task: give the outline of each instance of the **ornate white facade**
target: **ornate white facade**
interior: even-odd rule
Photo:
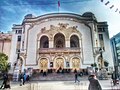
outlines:
[[[95,18],[94,14],[90,13],[91,12],[87,12],[82,15],[73,14],[69,13],[58,13],[48,14],[36,17],[30,14],[25,16],[24,20],[23,20],[22,24],[18,25],[13,25],[12,44],[11,51],[10,60],[13,66],[16,63],[21,66],[26,69],[31,68],[45,71],[49,69],[54,69],[55,71],[61,68],[62,69],[69,69],[73,70],[77,69],[77,70],[85,68],[90,67],[92,63],[96,62],[98,67],[98,68],[103,67],[104,67],[103,60],[104,62],[105,60],[109,62],[109,67],[113,66],[112,54],[111,53],[110,46],[110,42],[108,32],[108,26],[106,22],[97,22],[96,18]],[[99,49],[102,48],[103,61],[99,61],[101,60],[100,59],[100,53]]]

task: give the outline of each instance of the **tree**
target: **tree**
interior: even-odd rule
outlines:
[[[8,71],[8,70],[10,67],[8,61],[7,63],[8,57],[6,54],[2,53],[0,53],[0,71],[4,72]]]

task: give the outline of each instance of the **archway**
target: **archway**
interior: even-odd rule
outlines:
[[[70,38],[70,47],[72,48],[79,47],[79,40],[78,36],[74,35],[73,34]]]
[[[40,69],[41,71],[45,71],[45,73],[48,69],[48,60],[46,58],[42,58],[40,61]]]
[[[79,70],[80,68],[80,59],[76,57],[75,56],[72,60],[72,70]]]
[[[64,48],[65,46],[65,36],[63,34],[59,33],[57,33],[54,37],[54,47],[57,48]]]
[[[63,58],[57,58],[55,61],[55,66],[56,70],[62,70],[64,67],[64,62]]]
[[[49,40],[47,36],[42,36],[40,40],[40,48],[49,48]]]

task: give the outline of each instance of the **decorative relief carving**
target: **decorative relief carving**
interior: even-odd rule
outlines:
[[[38,40],[39,38],[42,33],[46,33],[49,37],[50,41],[51,40],[53,39],[53,35],[59,32],[62,33],[64,33],[67,39],[68,37],[69,39],[69,35],[74,32],[75,33],[79,33],[79,31],[77,29],[78,26],[72,26],[68,27],[69,24],[67,23],[58,23],[59,26],[50,25],[50,29],[47,30],[46,27],[41,28],[41,31],[38,35]]]
[[[50,30],[54,30],[56,27],[54,25],[50,25]]]
[[[76,30],[78,26],[73,26],[72,28]]]
[[[50,40],[52,40],[53,36],[52,32],[50,35]]]
[[[57,24],[61,27],[59,27],[61,31],[61,29],[66,29],[69,24],[67,23],[64,24],[62,23]]]
[[[46,27],[45,27],[41,29],[41,33],[44,33],[46,31]]]

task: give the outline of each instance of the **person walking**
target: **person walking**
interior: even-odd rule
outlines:
[[[26,78],[26,73],[24,73],[23,78],[23,86],[25,84]]]
[[[80,82],[78,79],[78,73],[75,73],[75,84],[77,81]]]
[[[7,80],[5,85],[4,88],[5,89],[9,89],[7,88],[11,89],[10,82],[10,78],[7,79],[9,80]]]
[[[20,86],[22,86],[23,80],[23,74],[20,72],[19,76]]]
[[[1,90],[4,86],[5,89],[8,79],[8,75],[9,74],[5,73],[3,75],[3,82],[0,88]]]
[[[111,76],[113,83],[113,85],[116,85],[117,83],[117,76],[115,72],[115,70],[112,74],[112,78]]]
[[[95,75],[91,75],[88,77],[89,83],[90,81],[89,85],[88,90],[102,90],[101,86]]]

